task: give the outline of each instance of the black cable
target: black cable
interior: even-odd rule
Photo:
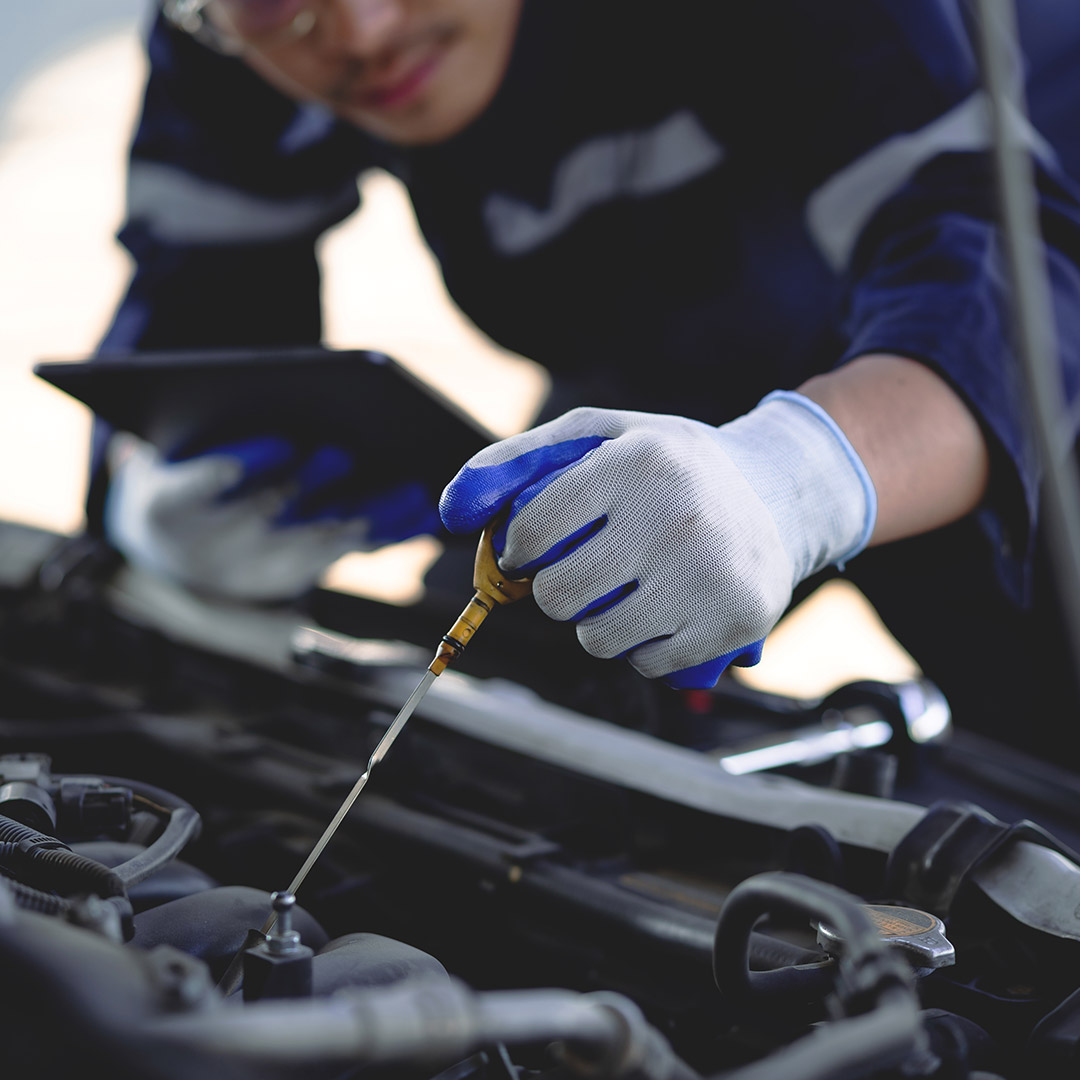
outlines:
[[[112,869],[97,861],[72,851],[62,841],[0,814],[0,860],[24,885],[47,892],[53,891],[65,894],[89,892],[105,897],[126,895],[124,883]]]
[[[53,916],[66,914],[72,907],[71,901],[31,887],[16,880],[4,877],[0,889],[8,890],[16,907],[41,914]]]

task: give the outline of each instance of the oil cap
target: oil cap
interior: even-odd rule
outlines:
[[[945,935],[944,923],[934,915],[918,909],[888,905],[861,905],[882,940],[902,953],[919,975],[955,963],[955,948]],[[817,923],[817,943],[830,955],[841,955],[844,950],[845,940],[830,927],[823,923]]]

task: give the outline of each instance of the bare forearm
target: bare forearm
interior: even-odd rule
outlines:
[[[981,429],[964,403],[942,378],[920,362],[890,355],[867,355],[829,373],[813,377],[797,389],[823,407],[845,432],[870,474],[878,495],[878,518],[870,544],[879,544],[915,535],[956,520],[976,507],[987,486],[989,468],[988,451]]]

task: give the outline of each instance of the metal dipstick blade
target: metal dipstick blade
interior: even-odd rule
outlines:
[[[531,580],[505,581],[497,565],[492,538],[495,525],[492,521],[485,530],[479,545],[475,565],[476,593],[440,645],[436,657],[371,754],[364,772],[358,779],[290,884],[287,892],[294,896],[368,782],[373,768],[381,762],[437,676],[458,656],[495,605],[512,602],[531,593]],[[236,955],[225,976],[230,985],[236,981],[241,954]],[[272,911],[260,931],[264,937],[275,926],[278,912]]]
[[[288,892],[294,895],[352,807],[357,797],[367,784],[374,766],[382,760],[436,677],[435,673],[427,671],[380,740],[370,757],[365,771],[358,779],[290,884]],[[263,928],[263,933],[267,933],[273,926],[276,920],[276,911],[268,919]]]
[[[368,773],[373,766],[382,760],[400,732],[436,678],[438,674],[429,670],[425,674],[388,729],[374,750],[368,762]]]

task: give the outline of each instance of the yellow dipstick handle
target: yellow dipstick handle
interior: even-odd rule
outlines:
[[[441,674],[449,664],[456,660],[483,621],[496,605],[508,604],[531,594],[532,588],[531,579],[508,579],[498,566],[493,543],[493,534],[497,524],[493,521],[485,527],[478,546],[474,567],[473,585],[476,592],[454,624],[441,641],[436,656],[427,669],[435,675]]]

